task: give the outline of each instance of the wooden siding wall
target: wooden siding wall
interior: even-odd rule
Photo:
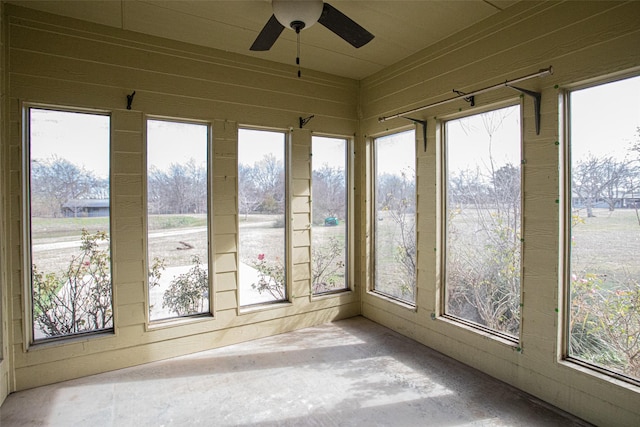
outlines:
[[[2,402],[9,392],[9,347],[8,343],[9,329],[9,317],[7,314],[8,307],[7,270],[4,256],[8,240],[0,237],[0,402]],[[6,228],[5,213],[2,207],[5,206],[5,200],[7,176],[5,173],[4,162],[5,157],[4,146],[6,127],[0,125],[0,235],[4,236]],[[5,29],[3,9],[5,5],[0,2],[0,123],[5,123],[5,99],[5,57],[1,52],[4,52]]]
[[[312,133],[353,136],[357,125],[357,81],[306,71],[303,79],[297,79],[296,68],[63,18],[5,4],[5,21],[8,26],[8,97],[10,140],[3,147],[3,178],[9,178],[8,199],[3,208],[9,221],[2,242],[8,247],[9,284],[1,290],[11,299],[9,303],[11,372],[10,383],[0,390],[15,391],[50,383],[249,340],[359,314],[360,308],[358,292],[346,292],[316,299],[310,295],[310,146]],[[24,102],[105,110],[111,112],[112,245],[115,333],[32,346],[25,342],[24,300],[23,261],[22,159],[22,107]],[[214,318],[181,320],[168,326],[156,327],[146,323],[145,256],[145,115],[208,121],[213,126],[213,205]],[[258,310],[242,310],[238,306],[237,130],[242,125],[283,130],[291,135],[292,249],[291,302],[284,304],[273,304]],[[314,119],[305,130],[297,130],[299,117],[314,114]],[[126,109],[126,95],[136,90],[131,111]]]
[[[362,133],[371,137],[406,125],[409,120],[397,119],[379,123],[377,118],[453,97],[452,88],[468,92],[496,84],[553,66],[554,75],[524,82],[519,86],[542,92],[541,132],[536,136],[531,98],[524,98],[523,183],[523,270],[522,291],[524,295],[521,343],[512,345],[440,317],[441,269],[440,157],[441,153],[440,118],[475,111],[464,100],[413,114],[413,118],[427,119],[428,125],[428,150],[418,149],[418,275],[417,310],[409,309],[369,293],[362,295],[363,315],[598,425],[637,425],[640,418],[640,388],[584,369],[559,360],[563,300],[559,295],[561,271],[560,211],[562,138],[559,99],[563,89],[580,82],[630,70],[640,74],[640,1],[626,2],[525,2],[437,44],[361,82]],[[501,101],[518,100],[518,92],[505,88],[476,97],[476,110]],[[369,214],[363,236],[371,229]],[[370,185],[365,176],[358,187]],[[361,279],[366,280],[369,272],[363,270]]]

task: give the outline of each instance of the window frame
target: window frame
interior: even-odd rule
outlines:
[[[353,165],[354,161],[353,148],[353,138],[339,135],[334,135],[318,133],[313,133],[311,137],[311,154],[313,154],[313,137],[340,139],[345,141],[345,190],[346,216],[347,222],[345,232],[345,287],[317,293],[313,293],[313,283],[311,283],[311,290],[310,294],[312,299],[317,299],[347,292],[353,291],[353,270],[352,266],[353,254],[353,220],[354,216],[353,212],[354,200],[353,184],[354,180],[353,175]],[[310,172],[311,208],[310,214],[313,221],[313,188],[314,184],[313,175],[313,156],[311,156]],[[310,255],[310,267],[311,275],[313,278],[313,259],[311,250]],[[311,245],[313,245],[313,229],[310,227],[310,237]]]
[[[415,188],[414,201],[416,212],[414,213],[415,229],[414,231],[416,244],[416,260],[418,255],[418,228],[417,213],[418,207],[417,203],[418,199],[418,134],[417,125],[411,125],[398,128],[379,134],[371,136],[370,143],[370,159],[371,176],[369,180],[371,191],[371,201],[370,210],[371,220],[370,237],[370,256],[368,261],[370,272],[370,281],[367,287],[367,293],[386,300],[413,311],[417,311],[418,270],[416,261],[415,282],[414,301],[406,300],[389,294],[376,289],[377,276],[376,273],[376,263],[377,259],[376,254],[377,229],[376,225],[378,221],[377,208],[377,178],[378,174],[376,141],[379,139],[412,131],[414,132],[414,167],[415,175],[414,182]]]
[[[558,340],[557,361],[563,365],[609,381],[617,380],[626,385],[640,386],[640,379],[627,375],[570,355],[570,344],[571,332],[570,328],[572,299],[571,294],[571,279],[572,203],[573,179],[571,116],[571,94],[577,91],[594,88],[632,78],[640,78],[640,70],[627,71],[590,79],[573,84],[565,85],[560,89],[558,96],[560,147],[559,161],[561,185],[559,198],[560,202],[559,218],[560,222],[558,291],[560,300],[559,306],[561,323],[558,328]]]
[[[215,293],[215,260],[214,221],[213,202],[214,198],[212,181],[214,174],[213,125],[211,121],[186,118],[171,117],[146,114],[144,118],[143,133],[144,146],[143,153],[143,208],[144,212],[142,226],[145,231],[144,242],[144,268],[147,273],[144,280],[145,298],[145,330],[154,330],[168,327],[179,326],[189,323],[201,321],[215,318],[217,299]],[[148,121],[159,121],[173,123],[198,125],[207,127],[206,156],[207,172],[206,176],[207,186],[207,261],[208,283],[208,312],[197,313],[189,315],[157,319],[151,320],[150,315],[150,290],[148,273],[149,269],[149,247],[148,208],[148,155],[149,151],[148,136]]]
[[[23,315],[23,348],[26,352],[31,348],[48,347],[49,345],[62,344],[81,339],[92,339],[115,335],[117,316],[114,279],[113,240],[114,220],[112,203],[114,194],[113,165],[113,112],[109,110],[66,106],[55,104],[32,102],[21,102],[21,180],[22,210],[21,239],[23,259],[22,263]],[[109,169],[108,173],[109,187],[109,255],[111,291],[111,302],[113,314],[111,327],[102,329],[39,339],[35,340],[34,327],[32,261],[33,245],[31,203],[32,199],[31,188],[31,109],[54,111],[64,113],[75,113],[109,117]]]
[[[292,174],[291,155],[293,140],[293,129],[288,129],[267,127],[241,124],[236,127],[236,188],[238,194],[239,188],[239,176],[238,172],[240,163],[239,158],[240,130],[280,133],[283,135],[283,159],[284,177],[284,243],[284,285],[285,299],[269,301],[243,305],[240,296],[241,278],[239,265],[241,256],[240,233],[240,202],[238,196],[236,200],[236,257],[238,267],[235,272],[237,285],[236,296],[236,311],[238,315],[249,314],[253,312],[279,308],[288,305],[292,305],[292,273],[293,269],[292,258],[292,223],[291,219],[292,209],[291,202]]]
[[[520,124],[519,132],[520,172],[520,235],[521,233],[519,275],[520,279],[519,306],[523,307],[524,246],[523,242],[524,230],[524,213],[525,209],[524,188],[525,184],[524,173],[524,108],[522,96],[519,98],[511,98],[478,108],[439,117],[438,122],[439,135],[440,189],[439,195],[440,203],[440,217],[439,226],[440,242],[439,246],[440,282],[439,302],[438,306],[439,316],[455,325],[497,340],[511,346],[517,346],[521,343],[523,330],[522,311],[517,336],[513,336],[461,317],[448,313],[447,266],[448,238],[448,177],[449,169],[448,165],[447,122],[479,115],[509,107],[518,107]]]

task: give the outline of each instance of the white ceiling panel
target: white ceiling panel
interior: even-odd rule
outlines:
[[[364,1],[337,1],[328,2],[375,35],[375,39],[358,50],[318,23],[300,33],[302,69],[311,69],[360,80],[494,14],[516,2],[516,0],[488,0]],[[65,1],[53,0],[47,1],[15,0],[9,2],[39,10],[142,33],[288,64],[295,65],[296,51],[296,33],[286,28],[269,51],[258,52],[248,50],[272,13],[271,2],[267,0],[244,1],[160,0]]]

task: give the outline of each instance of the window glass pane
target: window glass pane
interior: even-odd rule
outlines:
[[[446,313],[514,337],[519,334],[520,311],[521,191],[521,149],[520,106],[513,106],[446,122],[445,126],[446,138],[446,264],[445,268],[446,304]]]
[[[208,154],[208,125],[157,120],[147,120],[147,206],[149,289],[149,316],[151,321],[209,312],[209,255],[207,162]]]
[[[374,258],[374,290],[392,297],[411,303],[415,303],[416,269],[416,219],[415,131],[413,130],[378,138],[374,142],[375,170],[375,181]]]
[[[570,292],[569,328],[569,355],[625,375],[640,379],[640,131],[640,104],[636,101],[640,90],[640,77],[570,92],[570,165],[571,175],[570,208],[567,220],[570,225],[569,264]]]
[[[313,293],[319,293],[348,288],[346,276],[347,254],[347,168],[346,164],[347,156],[347,143],[346,139],[341,139],[313,136],[312,141],[312,284]]]
[[[238,145],[238,174],[240,265],[240,304],[244,306],[286,299],[285,218],[286,195],[285,188],[285,134],[280,132],[240,129]]]
[[[110,166],[110,116],[102,115],[29,108],[29,130],[31,254],[31,267],[33,334],[35,340],[109,329],[113,327],[112,288],[111,277],[109,176]]]

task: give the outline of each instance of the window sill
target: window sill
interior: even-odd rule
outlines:
[[[597,378],[599,380],[611,383],[637,393],[640,393],[640,380],[636,380],[608,370],[591,364],[578,359],[571,358],[567,358],[557,361],[560,366],[566,367],[582,374]]]
[[[204,313],[206,314],[201,314],[190,316],[173,318],[156,320],[148,322],[145,326],[145,331],[151,331],[170,328],[175,327],[179,327],[196,323],[206,322],[214,319],[213,315],[209,313]]]
[[[316,294],[310,294],[310,300],[315,301],[342,297],[346,296],[350,296],[354,294],[353,290],[347,288],[343,288],[345,289],[333,290],[328,292]]]
[[[519,343],[519,338],[510,336],[490,329],[454,316],[448,315],[442,315],[435,318],[435,319],[473,333],[493,340],[510,347],[520,353],[522,350]]]
[[[82,334],[48,338],[39,340],[29,344],[26,349],[26,351],[36,351],[45,350],[57,347],[61,347],[67,345],[72,345],[97,340],[113,338],[116,334],[114,329],[107,330],[103,330],[94,332],[87,332]]]
[[[274,302],[261,303],[253,305],[243,306],[238,308],[238,315],[245,315],[257,312],[266,311],[282,308],[293,307],[293,303],[289,301],[276,301]]]
[[[388,295],[380,292],[374,291],[367,291],[367,294],[394,304],[400,307],[404,308],[413,312],[417,312],[417,305],[408,302]]]

